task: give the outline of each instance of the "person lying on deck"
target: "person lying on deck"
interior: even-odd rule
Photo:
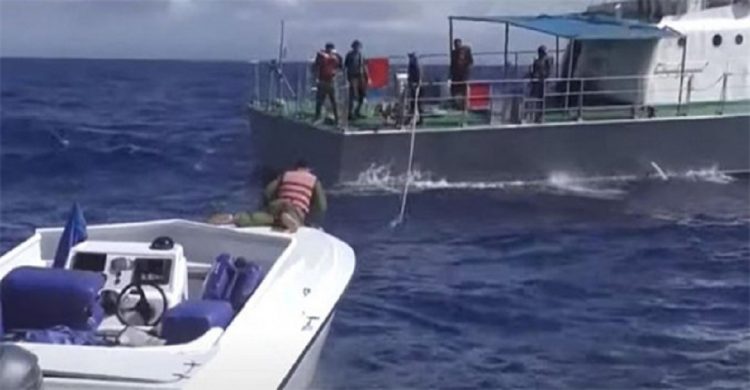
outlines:
[[[309,224],[312,215],[321,218],[327,209],[327,199],[322,185],[318,179],[312,172],[305,161],[301,160],[295,164],[293,168],[285,172],[267,185],[264,191],[264,209],[255,213],[219,214],[212,216],[208,222],[214,224],[233,224],[239,227],[260,226],[272,226],[284,229],[290,232],[295,232],[300,226]]]

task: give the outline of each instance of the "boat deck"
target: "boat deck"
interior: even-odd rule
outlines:
[[[478,111],[463,111],[455,109],[442,109],[436,110],[426,110],[422,123],[417,126],[418,129],[443,130],[455,130],[467,127],[472,127],[488,125],[500,127],[507,126],[516,126],[533,122],[531,116],[527,114],[527,119],[521,122],[514,122],[502,121],[502,118],[493,118],[488,110]],[[589,122],[611,120],[623,120],[647,117],[645,112],[622,106],[612,107],[605,107],[587,106],[581,113],[581,119],[577,117],[579,113],[576,108],[549,108],[542,119],[542,123],[562,123],[580,121]],[[653,113],[655,118],[659,118],[746,114],[750,112],[750,100],[723,103],[719,102],[695,103],[684,105],[680,108],[676,105],[662,106],[656,107]],[[409,127],[409,123],[402,126],[396,124],[392,121],[386,123],[381,117],[376,115],[372,106],[363,107],[365,112],[365,117],[337,126],[345,131],[366,131],[391,130]],[[278,114],[309,123],[314,123],[314,111],[312,101],[300,104],[292,110],[274,110]],[[323,123],[317,123],[319,127],[335,128],[331,116]]]

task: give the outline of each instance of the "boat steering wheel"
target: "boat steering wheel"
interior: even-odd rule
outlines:
[[[163,289],[155,283],[145,282],[133,282],[121,290],[117,298],[116,311],[116,315],[118,319],[123,325],[130,326],[155,326],[160,323],[167,309],[167,300],[166,295]],[[162,310],[157,312],[158,305],[152,305],[146,297],[144,287],[152,288],[159,292],[161,302]],[[131,298],[136,295],[138,296],[137,301],[134,305],[129,304],[135,299]],[[140,322],[136,321],[140,318]]]

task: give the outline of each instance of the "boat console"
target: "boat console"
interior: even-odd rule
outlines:
[[[22,266],[14,269],[5,276],[0,284],[0,299],[2,303],[0,322],[4,327],[6,340],[56,344],[140,346],[169,345],[190,343],[207,335],[217,339],[263,280],[259,266],[242,258],[234,258],[229,254],[220,254],[213,264],[206,264],[202,291],[196,291],[192,297],[188,289],[188,263],[182,246],[168,237],[157,237],[152,242],[84,241],[72,247],[63,268]]]
[[[66,265],[68,269],[101,273],[104,277],[104,285],[101,292],[102,304],[107,315],[99,329],[121,329],[123,324],[134,326],[139,325],[152,326],[157,325],[164,312],[187,298],[187,262],[184,256],[182,246],[175,243],[167,237],[159,237],[151,243],[95,241],[85,241],[72,248]]]

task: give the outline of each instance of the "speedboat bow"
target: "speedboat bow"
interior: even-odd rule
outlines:
[[[164,389],[305,388],[310,384],[338,302],[351,278],[355,267],[355,253],[346,243],[318,229],[302,228],[292,235],[267,228],[237,228],[216,226],[182,220],[162,220],[148,222],[89,226],[81,231],[75,227],[38,229],[34,235],[0,258],[0,333],[4,339],[0,347],[0,366],[4,363],[2,349],[24,350],[36,358],[36,369],[43,377],[43,389]],[[4,378],[0,367],[0,389],[20,379]]]

